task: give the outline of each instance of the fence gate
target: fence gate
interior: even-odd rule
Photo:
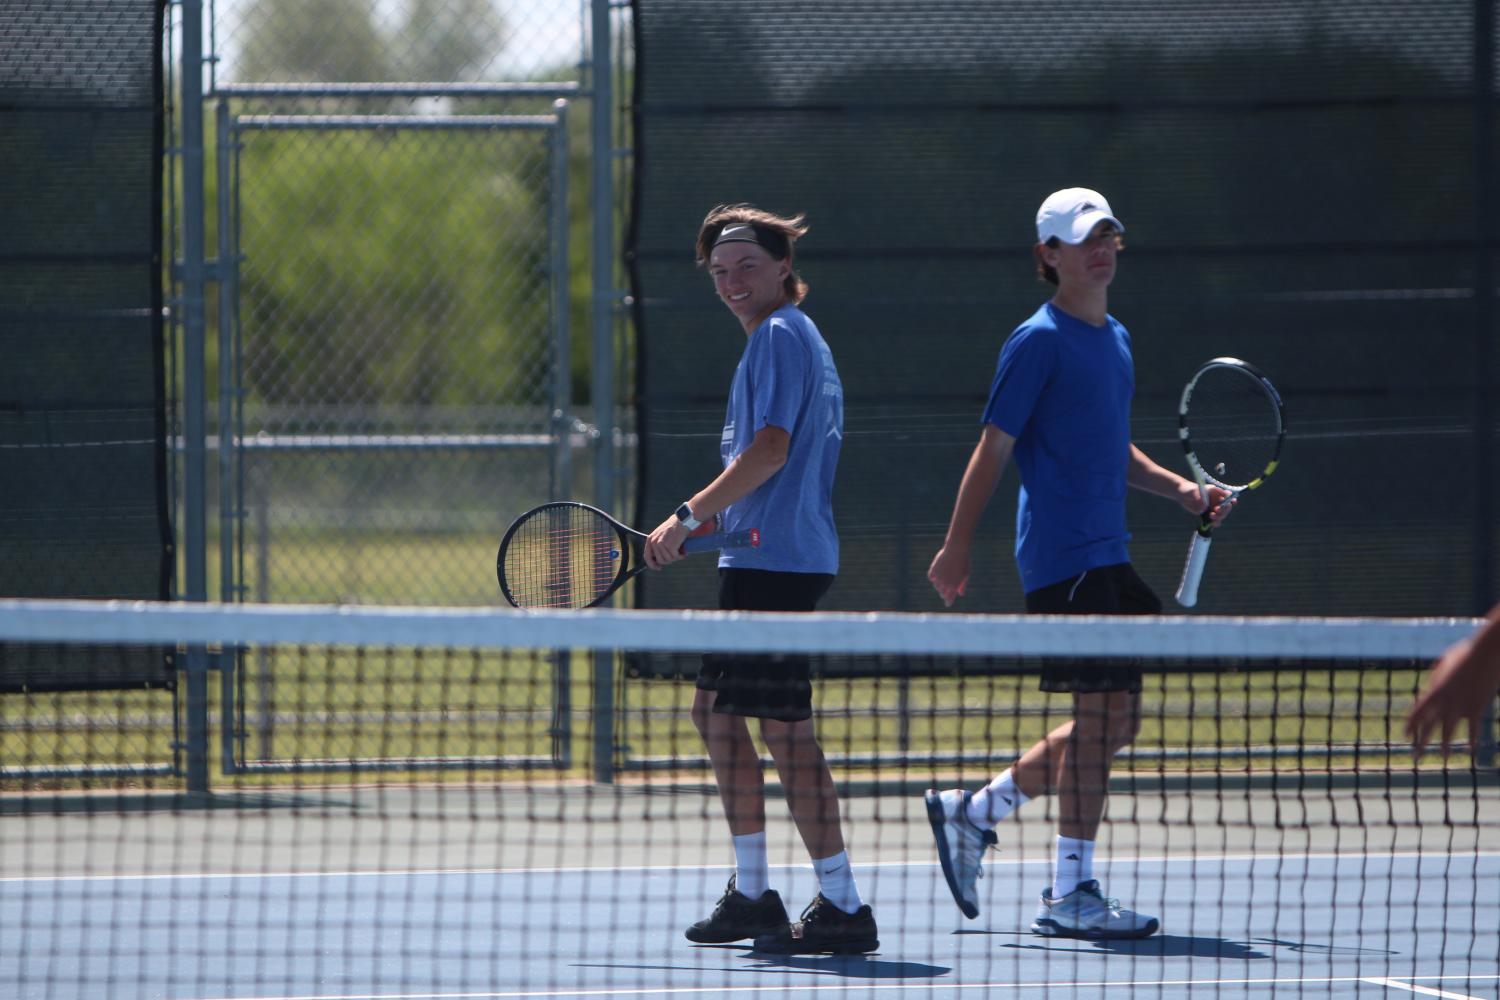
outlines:
[[[481,605],[498,603],[494,550],[506,523],[530,505],[574,493],[572,448],[582,440],[571,406],[569,359],[566,100],[545,115],[234,114],[228,97],[218,107],[217,167],[221,265],[219,426],[234,446],[219,448],[220,576],[225,593],[256,602]],[[362,686],[413,682],[422,665],[388,658],[375,677],[367,664],[330,663],[328,677],[285,676],[265,652],[240,651],[222,673],[224,704],[235,705],[234,724],[223,731],[226,771],[566,766],[569,761],[569,663],[558,653],[544,696],[514,691],[521,705],[489,704],[487,711],[546,716],[524,753],[439,752],[421,731],[454,723],[442,704],[411,706],[412,739],[405,749],[371,751],[337,734],[370,701]],[[277,705],[307,708],[313,696],[329,705],[326,749],[312,757],[277,736]]]

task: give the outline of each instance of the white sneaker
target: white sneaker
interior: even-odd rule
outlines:
[[[981,863],[984,850],[996,844],[998,839],[993,831],[980,829],[968,819],[967,809],[971,794],[960,789],[952,789],[940,793],[930,789],[925,794],[925,803],[936,841],[942,870],[955,901],[966,917],[974,919],[979,913],[976,884],[977,879],[982,877]]]
[[[1042,892],[1038,914],[1031,927],[1033,933],[1044,936],[1095,939],[1129,939],[1149,937],[1160,928],[1157,918],[1137,913],[1121,907],[1117,899],[1103,897],[1097,880],[1092,879],[1079,884],[1073,892],[1056,899],[1052,898],[1050,886]]]

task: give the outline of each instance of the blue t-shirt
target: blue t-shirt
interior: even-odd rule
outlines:
[[[1012,333],[1003,346],[983,419],[1015,438],[1014,458],[1021,475],[1015,553],[1024,590],[1028,592],[1081,574],[1089,569],[1128,561],[1125,509],[1126,479],[1131,440],[1129,417],[1134,388],[1134,372],[1128,332],[1111,316],[1103,327],[1092,326],[1047,303]]]
[[[768,481],[722,512],[722,528],[726,533],[757,527],[761,533],[760,548],[724,550],[719,559],[719,567],[836,574],[839,560],[839,543],[832,512],[832,488],[843,435],[843,390],[831,352],[813,323],[799,308],[787,304],[762,322],[749,338],[732,381],[721,442],[721,458],[726,467],[749,447],[757,431],[769,425],[788,431],[790,439],[787,461]]]

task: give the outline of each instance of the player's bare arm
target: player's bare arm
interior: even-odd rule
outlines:
[[[783,428],[768,425],[757,432],[749,447],[732,461],[717,478],[687,501],[697,520],[707,521],[769,480],[786,464],[791,434]],[[690,532],[675,516],[670,516],[651,532],[644,548],[644,559],[654,569],[684,558],[680,547]]]
[[[1205,511],[1204,499],[1196,483],[1161,466],[1132,443],[1127,468],[1127,483],[1130,487],[1172,500],[1189,513],[1197,516]],[[1225,503],[1233,496],[1228,490],[1209,484],[1207,502],[1212,509],[1211,520],[1216,524],[1223,520],[1233,510],[1233,503]]]
[[[963,476],[943,546],[935,556],[929,568],[928,577],[947,607],[966,591],[972,542],[983,512],[998,484],[1014,448],[1015,438],[991,424],[986,424],[980,440],[976,446]]]

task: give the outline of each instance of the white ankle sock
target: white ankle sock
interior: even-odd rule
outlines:
[[[856,886],[846,852],[841,852],[836,855],[823,859],[813,859],[813,865],[819,884],[819,892],[846,913],[853,914],[863,905]]]
[[[751,900],[757,899],[765,893],[769,887],[767,838],[764,830],[760,832],[732,837],[736,859],[736,890]]]
[[[1092,878],[1092,860],[1095,842],[1058,836],[1056,840],[1056,862],[1052,898],[1058,899],[1073,892],[1079,884]]]
[[[1015,784],[1012,769],[1008,769],[987,786],[972,796],[968,808],[968,819],[980,829],[990,829],[1017,808],[1030,800]]]

